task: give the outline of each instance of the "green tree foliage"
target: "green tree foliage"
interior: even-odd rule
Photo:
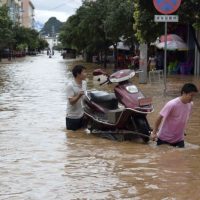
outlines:
[[[14,36],[15,40],[15,44],[14,49],[21,44],[27,44],[25,45],[29,48],[28,49],[32,51],[38,48],[39,46],[39,33],[35,30],[28,28],[22,27],[17,25],[13,27]]]
[[[133,14],[134,19],[133,30],[134,28],[135,35],[140,42],[147,42],[152,41],[152,37],[153,38],[155,39],[157,36],[163,29],[161,28],[161,24],[155,24],[154,19],[155,9],[153,5],[152,1],[138,0],[134,0],[134,16]]]
[[[163,34],[164,28],[164,24],[162,23],[155,23],[154,20],[154,15],[156,14],[160,14],[155,8],[153,4],[153,0],[152,1],[140,0],[133,0],[134,4],[134,22],[133,26],[137,39],[141,42],[152,42],[158,35]],[[179,24],[189,24],[195,28],[197,29],[200,28],[200,1],[198,0],[192,0],[188,1],[182,1],[180,7],[176,13],[173,13],[179,15]],[[173,25],[176,26],[176,24]]]
[[[131,1],[127,0],[102,0],[90,1],[84,0],[82,6],[77,10],[76,14],[70,17],[64,25],[62,29],[59,37],[61,42],[67,47],[75,48],[80,51],[82,50],[88,54],[92,54],[102,52],[106,55],[109,45],[116,45],[117,41],[118,43],[122,37],[126,40],[132,41],[130,38],[134,35],[132,26],[133,22],[133,14],[132,5]]]
[[[181,22],[185,22],[190,24],[196,29],[200,29],[200,1],[198,0],[192,0],[188,1],[182,1],[181,5],[177,12],[177,14],[181,17],[179,17]]]
[[[133,50],[134,49],[134,45],[136,42],[136,38],[135,40],[132,24],[133,26],[133,4],[131,1],[125,0],[126,1],[119,0],[111,1],[107,0],[107,11],[104,26],[105,33],[107,38],[109,38],[114,48],[114,52],[116,64],[117,66],[117,54],[118,56],[117,45],[120,40],[121,40]]]
[[[40,39],[39,34],[36,30],[31,29],[19,26],[18,24],[13,24],[8,15],[8,8],[5,6],[1,6],[3,7],[0,7],[0,54],[2,50],[6,49],[17,50],[23,50],[26,48],[31,51],[38,49],[44,48],[48,46],[47,42]],[[1,53],[0,55],[0,59],[1,57]]]
[[[5,48],[7,47],[7,48],[11,46],[12,46],[12,45],[14,41],[12,29],[12,22],[9,17],[8,14],[8,10],[5,6],[1,6],[3,7],[0,7],[0,51]]]
[[[39,51],[42,50],[43,50],[49,46],[48,42],[44,39],[42,38],[38,38],[38,47],[37,47]]]
[[[105,27],[106,36],[112,40],[114,42],[119,42],[119,38],[123,36],[124,39],[129,39],[127,38],[132,37],[133,31],[132,25],[133,23],[133,16],[132,18],[133,10],[133,3],[130,1],[125,0],[125,1],[120,0],[110,1],[108,0],[107,8],[107,12],[104,25]]]
[[[94,52],[98,49],[103,50],[105,45],[106,47],[111,44],[106,40],[106,39],[103,22],[105,17],[103,16],[104,8],[105,7],[104,2],[106,0],[101,0],[103,1],[93,2],[89,2],[85,1],[82,6],[78,9],[76,14],[70,17],[65,24],[61,32],[60,37],[61,42],[67,47],[75,48],[79,51],[83,50],[88,53],[92,51]]]

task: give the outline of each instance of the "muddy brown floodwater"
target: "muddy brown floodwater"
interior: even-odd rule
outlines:
[[[71,80],[68,67],[72,66],[72,60],[64,61],[58,52],[50,59],[45,54],[34,57],[30,57],[7,64],[0,64],[0,200],[48,200],[103,199],[160,200],[199,200],[200,178],[200,136],[199,132],[200,126],[200,96],[195,97],[193,114],[187,128],[186,149],[179,149],[166,146],[157,147],[153,141],[146,145],[136,142],[118,142],[96,137],[84,130],[75,132],[65,131],[66,94],[65,90],[67,82]],[[148,96],[152,96],[155,109],[154,113],[148,115],[148,120],[152,126],[159,111],[166,102],[178,95],[178,90],[184,82],[193,82],[200,87],[200,80],[191,76],[180,76],[171,76],[167,78],[168,88],[167,94],[163,96],[163,84],[139,84],[137,75],[132,81]],[[94,66],[85,63],[88,69],[89,89],[93,88],[91,76]],[[102,86],[103,90],[111,91],[113,86]]]

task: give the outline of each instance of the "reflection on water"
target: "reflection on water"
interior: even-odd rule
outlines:
[[[0,66],[0,182],[0,199],[21,200],[35,200],[46,199],[50,200],[79,199],[129,199],[140,200],[149,199],[178,200],[199,199],[200,169],[199,163],[200,155],[199,145],[200,141],[199,132],[199,126],[200,100],[199,95],[195,100],[193,114],[187,129],[186,148],[180,149],[164,146],[157,148],[153,141],[148,145],[131,142],[116,142],[96,137],[83,130],[72,132],[65,130],[65,112],[66,96],[65,92],[66,84],[70,79],[68,68],[72,62],[62,60],[61,55],[57,54],[50,60],[46,55],[28,58],[14,63]],[[178,86],[187,81],[192,81],[199,85],[200,81],[191,77],[169,77],[169,93],[164,97],[162,85],[138,84],[138,76],[133,80],[144,92],[148,96],[153,96],[155,112],[148,116],[149,122],[153,123],[159,111],[166,102],[177,94]],[[88,72],[89,88],[95,88],[91,81],[91,74],[94,65],[88,65]],[[103,86],[102,89],[111,91],[113,86]]]

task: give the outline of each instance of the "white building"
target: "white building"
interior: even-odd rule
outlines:
[[[44,36],[43,38],[48,42],[50,50],[51,49],[52,50],[55,45],[56,47],[59,43],[58,39],[58,35],[54,36],[56,37]]]

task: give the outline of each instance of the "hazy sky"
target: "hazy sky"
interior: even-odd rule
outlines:
[[[31,0],[31,1],[35,8],[35,20],[44,23],[51,17],[55,17],[59,20],[63,22],[66,21],[67,18],[75,13],[78,7],[79,8],[81,6],[82,2],[82,0]]]

